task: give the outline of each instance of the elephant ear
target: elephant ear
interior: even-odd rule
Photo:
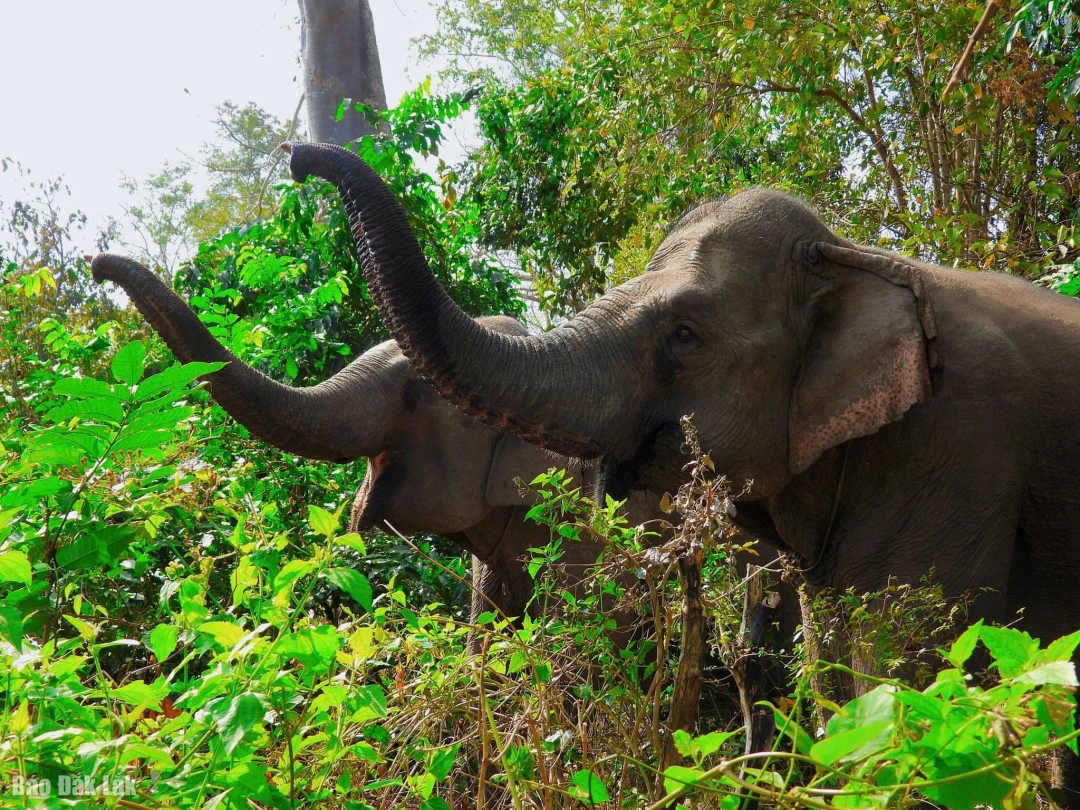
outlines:
[[[920,265],[893,255],[821,242],[814,246],[820,256],[834,264],[836,285],[822,298],[796,385],[790,412],[790,468],[793,475],[805,471],[827,450],[849,440],[874,433],[885,425],[899,420],[912,405],[926,401],[931,395],[929,369],[939,364],[935,340],[936,328],[932,303],[925,289]]]
[[[580,486],[580,461],[555,455],[508,433],[501,433],[496,440],[487,480],[485,501],[488,507],[519,506],[526,502],[519,492],[515,479],[519,478],[527,485],[537,476],[553,468],[567,469],[575,479],[575,484]]]

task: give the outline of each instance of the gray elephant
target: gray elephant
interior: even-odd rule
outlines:
[[[315,174],[338,185],[373,296],[392,333],[422,375],[466,413],[559,453],[605,459],[608,491],[643,485],[670,490],[683,481],[678,420],[690,412],[718,470],[752,484],[738,507],[738,524],[803,559],[810,586],[876,591],[893,579],[914,584],[930,570],[949,597],[985,588],[974,613],[998,621],[1015,620],[1044,641],[1080,628],[1080,501],[1071,490],[1080,473],[1080,308],[1075,301],[1011,276],[943,268],[845,240],[828,229],[807,205],[778,191],[755,189],[695,208],[673,226],[640,276],[610,291],[564,326],[540,336],[505,335],[476,323],[457,308],[431,274],[403,211],[378,176],[353,153],[322,144],[293,144],[291,172],[297,182]],[[1074,762],[1066,786],[1080,789]]]
[[[225,361],[229,365],[208,377],[210,392],[223,408],[254,435],[283,450],[303,457],[341,462],[368,457],[367,474],[356,495],[349,520],[352,532],[387,526],[406,534],[420,532],[444,535],[473,555],[473,617],[494,607],[511,617],[523,615],[535,589],[522,559],[549,542],[548,528],[523,517],[532,503],[520,495],[514,478],[529,480],[552,467],[566,467],[586,488],[593,484],[597,468],[584,468],[579,459],[559,458],[515,436],[498,432],[461,413],[416,376],[393,340],[372,348],[330,379],[309,389],[291,388],[266,377],[232,355],[210,333],[187,304],[142,265],[125,258],[103,254],[92,260],[95,281],[112,280],[122,287],[180,361]],[[565,544],[560,564],[572,588],[584,588],[580,575],[595,563],[602,549],[596,540]],[[641,522],[659,517],[659,496],[637,491],[631,502],[630,516]],[[502,334],[525,335],[524,327],[509,317],[481,318],[484,327]]]
[[[609,489],[630,483],[670,490],[684,480],[676,422],[689,412],[719,471],[753,484],[739,505],[737,522],[805,559],[812,583],[876,590],[891,576],[914,583],[931,568],[950,595],[974,588],[994,589],[980,601],[982,615],[1009,620],[1023,607],[1025,627],[1046,639],[1080,627],[1080,501],[1067,493],[1080,471],[1080,308],[1075,301],[1010,276],[945,269],[849,242],[833,234],[805,204],[779,192],[757,189],[695,208],[672,228],[642,275],[609,292],[566,325],[541,336],[506,335],[480,325],[459,310],[432,276],[401,208],[374,172],[350,151],[324,145],[292,145],[292,177],[321,176],[339,185],[374,297],[395,337],[423,376],[468,413],[559,453],[607,459]]]

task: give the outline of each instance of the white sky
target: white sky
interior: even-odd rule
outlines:
[[[0,156],[17,160],[38,179],[64,174],[72,195],[66,209],[81,208],[97,226],[110,214],[118,216],[125,197],[118,185],[122,174],[141,179],[184,155],[197,156],[201,144],[213,139],[214,106],[226,100],[242,105],[250,100],[281,119],[290,117],[300,97],[298,8],[292,0],[0,0]],[[435,29],[435,14],[427,0],[371,0],[388,103],[392,104],[434,70],[433,65],[417,65],[410,39]],[[0,173],[0,199],[10,202],[21,187],[16,172]]]

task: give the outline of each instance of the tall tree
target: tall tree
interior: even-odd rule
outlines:
[[[341,120],[337,120],[337,110],[344,99],[360,102],[378,110],[387,108],[372,14],[367,0],[298,0],[301,17],[301,44],[309,133],[312,140],[342,145],[374,132],[372,124],[362,116],[348,110]]]

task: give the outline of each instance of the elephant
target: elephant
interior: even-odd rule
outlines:
[[[612,289],[565,324],[540,336],[502,335],[466,317],[435,280],[401,207],[374,171],[353,153],[324,144],[287,144],[294,181],[317,176],[335,184],[342,197],[373,298],[406,356],[443,396],[482,421],[560,453],[603,460],[605,489],[616,494],[631,485],[670,490],[684,480],[679,419],[692,413],[699,437],[719,471],[748,486],[737,504],[737,524],[801,559],[808,587],[878,591],[894,581],[917,584],[929,571],[948,597],[980,591],[970,616],[1019,624],[1044,641],[1080,628],[1080,502],[1069,489],[1080,474],[1080,308],[1075,301],[1015,277],[942,267],[850,241],[834,233],[807,204],[776,190],[757,188],[696,206],[672,226],[640,275]]]
[[[181,361],[226,361],[224,369],[206,376],[211,396],[254,435],[276,447],[302,457],[340,462],[369,458],[366,475],[354,498],[349,521],[350,532],[379,527],[407,534],[421,532],[444,535],[473,555],[473,592],[471,618],[494,608],[510,618],[524,616],[535,589],[524,562],[530,548],[546,546],[550,539],[547,526],[524,519],[532,501],[519,493],[515,478],[527,481],[553,467],[566,467],[579,485],[593,486],[597,468],[583,465],[579,459],[560,458],[515,436],[497,431],[462,414],[415,374],[393,340],[370,349],[329,380],[306,390],[282,385],[240,361],[212,336],[191,308],[149,270],[133,260],[102,253],[92,260],[93,279],[118,283]],[[598,540],[564,544],[560,566],[573,589],[585,589],[580,575],[596,562],[603,548]],[[639,523],[659,517],[659,495],[636,491],[628,504],[629,516]],[[511,317],[480,318],[485,328],[506,334],[526,335],[525,328]],[[619,616],[623,624],[629,624],[629,614]]]
[[[1044,639],[1080,627],[1080,500],[1061,490],[1080,474],[1080,312],[1076,301],[1014,277],[939,267],[840,238],[803,202],[776,190],[753,189],[693,208],[671,228],[641,275],[611,290],[563,326],[538,336],[498,333],[464,315],[434,279],[400,205],[372,169],[348,150],[327,145],[290,144],[292,178],[322,177],[338,185],[374,298],[403,352],[443,396],[487,423],[560,453],[603,460],[609,492],[632,485],[671,490],[684,480],[679,417],[692,413],[701,442],[720,472],[745,485],[735,522],[803,560],[812,584],[877,591],[891,578],[916,584],[930,569],[949,595],[990,588],[979,601],[979,615],[1004,621],[1023,609],[1023,626]]]

